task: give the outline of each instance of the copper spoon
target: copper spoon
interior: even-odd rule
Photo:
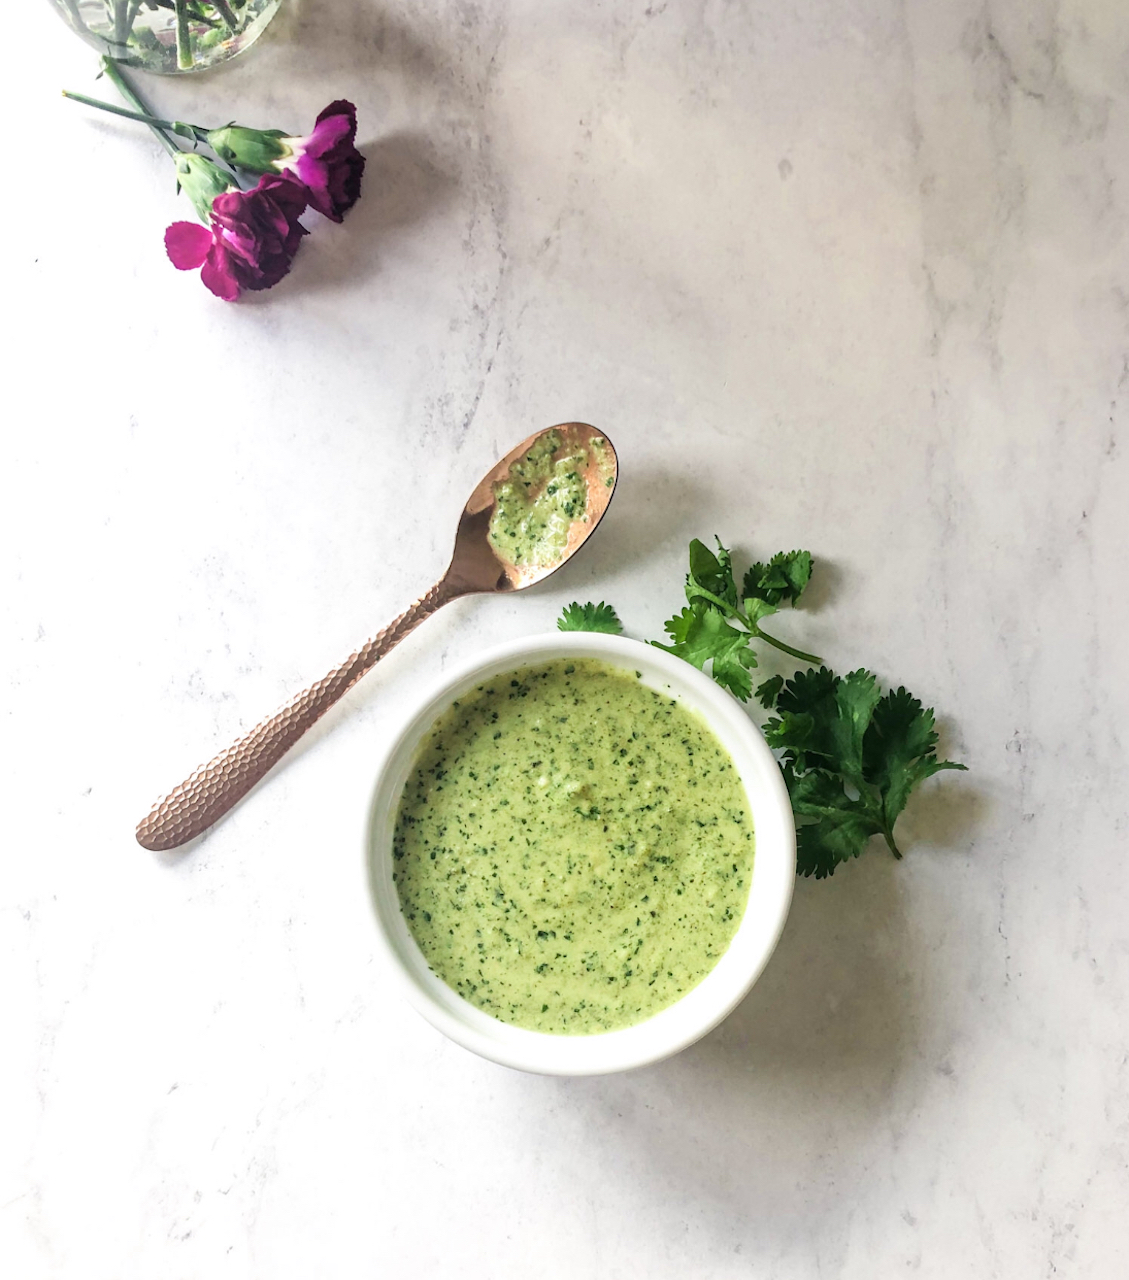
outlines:
[[[439,582],[394,621],[331,672],[188,777],[156,805],[137,828],[136,837],[141,846],[154,851],[176,848],[204,832],[247,794],[317,720],[380,659],[441,606],[463,595],[486,592],[503,593],[521,590],[547,577],[567,561],[589,537],[603,516],[612,497],[617,476],[617,456],[607,436],[585,423],[567,423],[536,433],[503,457],[475,488],[460,517],[451,564]],[[586,510],[569,524],[565,548],[533,563],[513,564],[503,557],[488,536],[495,507],[497,486],[511,477],[511,468],[551,431],[560,437],[552,455],[555,460],[581,448],[588,462],[578,469],[586,479]]]

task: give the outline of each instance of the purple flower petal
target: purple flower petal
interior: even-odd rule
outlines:
[[[356,126],[355,109],[351,104],[342,100],[331,104],[321,112],[317,118],[314,129],[307,139],[305,153],[319,160],[345,140],[352,142],[355,138]]]
[[[201,280],[209,290],[218,297],[227,301],[237,301],[241,291],[239,282],[231,266],[231,260],[223,245],[216,243],[208,254],[201,272]]]
[[[201,267],[213,242],[213,236],[209,229],[199,224],[186,221],[179,221],[170,225],[165,231],[165,244],[167,253],[174,266],[180,270],[189,270]]]

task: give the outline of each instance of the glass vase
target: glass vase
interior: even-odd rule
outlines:
[[[208,69],[244,51],[253,44],[278,11],[283,0],[49,0],[71,28],[92,46],[127,66],[158,73],[184,73]]]

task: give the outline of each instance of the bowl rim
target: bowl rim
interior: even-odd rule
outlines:
[[[377,950],[393,983],[419,1014],[456,1043],[498,1064],[545,1075],[596,1075],[636,1068],[665,1059],[699,1040],[731,1013],[759,978],[778,941],[786,921],[795,880],[796,842],[793,814],[781,771],[763,736],[739,702],[698,669],[663,650],[623,636],[589,632],[552,632],[533,635],[492,647],[441,675],[414,705],[379,761],[364,827],[364,850],[369,896],[377,924]],[[402,790],[426,733],[451,702],[485,679],[530,665],[570,657],[588,657],[641,674],[645,684],[671,694],[701,718],[729,751],[746,791],[755,831],[754,869],[746,910],[726,952],[702,981],[672,1004],[640,1023],[615,1031],[573,1035],[539,1032],[506,1024],[467,1002],[430,970],[403,917],[391,872],[391,834]]]

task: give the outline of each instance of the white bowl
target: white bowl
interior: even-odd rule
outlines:
[[[380,769],[372,799],[367,834],[368,868],[380,944],[390,973],[418,1012],[455,1042],[495,1062],[522,1070],[557,1075],[588,1075],[620,1071],[656,1062],[694,1043],[724,1019],[745,996],[763,970],[779,939],[789,908],[796,871],[795,826],[781,772],[762,735],[737,701],[699,670],[664,651],[623,637],[579,632],[535,636],[498,647],[448,677],[401,730]],[[423,740],[436,720],[451,704],[485,679],[522,667],[566,657],[592,658],[641,674],[644,684],[675,697],[704,719],[731,755],[746,791],[754,823],[755,855],[748,905],[731,944],[714,969],[681,999],[644,1021],[618,1031],[564,1036],[528,1030],[502,1022],[468,1003],[430,970],[403,917],[392,875],[392,838],[400,797]]]

